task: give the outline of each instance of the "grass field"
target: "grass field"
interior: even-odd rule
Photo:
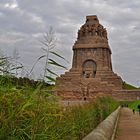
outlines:
[[[140,88],[138,88],[130,84],[126,83],[123,84],[123,89],[133,90],[136,89],[140,89]]]
[[[140,100],[135,100],[137,101],[134,101],[128,104],[129,108],[134,109],[137,111],[138,111],[137,105],[138,106],[140,104]]]

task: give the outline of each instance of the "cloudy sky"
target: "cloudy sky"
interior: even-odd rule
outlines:
[[[72,53],[72,46],[76,40],[77,32],[81,25],[84,24],[86,15],[97,15],[102,25],[107,28],[110,46],[112,50],[112,58],[113,68],[115,72],[123,78],[123,80],[140,87],[140,0],[0,0],[0,49],[3,53],[11,56],[15,47],[19,52],[20,57],[20,61],[29,69],[38,57],[42,55],[43,53],[41,49],[42,46],[38,40],[42,38],[43,33],[48,30],[51,25],[56,33],[57,40],[56,51],[63,55],[70,63],[65,65],[69,68],[71,67]],[[43,61],[41,61],[35,69],[34,72],[35,77],[38,78],[42,72]],[[63,73],[63,70],[59,70],[59,73]]]

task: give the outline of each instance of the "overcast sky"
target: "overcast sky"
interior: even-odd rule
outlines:
[[[97,15],[99,19],[101,24],[107,29],[108,33],[109,43],[112,50],[112,60],[114,72],[118,73],[122,77],[124,81],[135,85],[140,86],[140,0],[0,0],[0,48],[3,53],[8,55],[12,55],[12,53],[15,48],[19,51],[20,57],[20,61],[29,69],[38,57],[42,55],[41,45],[38,40],[42,37],[42,34],[52,26],[56,32],[57,42],[56,51],[63,55],[70,63],[65,65],[69,68],[71,67],[72,53],[72,47],[75,41],[77,36],[77,32],[81,25],[84,24],[86,15]],[[38,78],[42,72],[42,67],[44,62],[42,60],[35,69],[34,73],[36,78]],[[59,70],[59,73],[63,73],[65,71]]]

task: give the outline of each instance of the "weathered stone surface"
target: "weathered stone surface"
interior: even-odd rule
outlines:
[[[120,106],[117,110],[112,113],[102,122],[98,125],[96,129],[95,129],[84,138],[83,140],[111,140],[114,135],[114,129],[116,129],[115,126],[116,128],[116,123],[119,123],[117,122],[120,111]]]
[[[67,72],[59,77],[57,79],[57,83],[56,90],[58,95],[63,97],[65,99],[80,99],[93,98],[94,96],[94,92],[107,91],[117,90],[122,89],[122,79],[118,75],[114,73],[112,69],[111,54],[111,50],[108,43],[107,32],[105,28],[100,24],[98,19],[96,15],[92,16],[87,16],[86,19],[86,24],[82,25],[78,33],[77,41],[75,43],[73,47],[73,60],[72,67],[69,72]]]

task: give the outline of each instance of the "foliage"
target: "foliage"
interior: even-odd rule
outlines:
[[[37,87],[39,83],[43,83],[43,88],[47,88],[49,90],[53,90],[51,89],[55,86],[54,85],[50,85],[50,84],[39,81],[31,80],[29,78],[25,77],[20,77],[18,78],[14,76],[10,75],[0,75],[0,88],[7,88],[5,89],[13,87],[17,88],[26,87],[36,88]]]
[[[138,106],[140,104],[140,100],[135,100],[137,101],[133,101],[128,104],[129,108],[134,109],[138,111],[137,105]]]
[[[17,67],[23,68],[23,65],[19,62],[18,61],[18,60],[20,57],[19,53],[17,48],[15,48],[13,52],[12,61],[15,67],[15,73],[16,77],[18,74],[18,70],[19,68]]]
[[[36,89],[29,87],[24,87],[20,89],[13,88],[6,90],[0,90],[0,139],[17,140],[42,140],[46,139],[51,140],[61,140],[59,139],[68,140],[70,139],[75,140],[80,140],[95,127],[101,121],[107,117],[118,105],[115,101],[107,97],[98,98],[93,102],[87,103],[83,105],[79,106],[65,107],[60,106],[58,98],[53,95],[48,94],[46,90],[42,88],[42,84],[39,84]]]
[[[15,62],[17,63],[15,65],[14,62],[11,57],[0,57],[0,74],[3,75],[12,75],[10,74],[15,75],[17,75],[17,71],[18,69],[22,69],[23,67],[24,66],[20,63]]]
[[[55,78],[52,77],[57,76],[58,76],[52,69],[51,67],[54,66],[61,68],[67,69],[66,68],[66,67],[55,60],[54,57],[58,58],[56,59],[61,58],[59,59],[64,60],[66,59],[55,51],[54,50],[54,49],[56,45],[56,39],[54,31],[52,27],[50,27],[50,29],[46,32],[44,33],[43,38],[40,42],[41,42],[42,46],[43,46],[42,49],[43,50],[45,55],[43,55],[38,58],[39,60],[43,58],[45,58],[44,72],[43,77],[43,81],[45,81],[45,78],[47,82],[55,82]]]
[[[123,101],[119,101],[120,105],[121,106],[125,106],[129,105],[132,101],[122,100]]]
[[[60,133],[63,134],[59,139],[63,139],[66,140],[71,138],[73,140],[80,140],[92,130],[113,111],[117,108],[119,104],[115,101],[108,97],[100,97],[102,98],[97,98],[97,99],[81,106],[75,106],[66,109],[67,111],[62,119],[63,120],[64,118],[64,123],[61,122],[61,125],[59,125],[59,130],[61,130]],[[63,128],[65,129],[61,129],[61,127]]]
[[[47,128],[47,121],[52,119],[55,114],[56,114],[58,106],[56,100],[53,96],[50,97],[47,93],[40,90],[42,85],[39,85],[37,89],[25,88],[19,90],[15,89],[11,89],[10,91],[5,91],[6,93],[1,92],[0,95],[0,113],[1,111],[0,120],[1,127],[0,130],[0,139],[14,139],[12,140],[21,139],[35,139],[38,137],[42,138],[42,131],[44,134],[44,127]],[[46,127],[44,125],[45,123]]]

